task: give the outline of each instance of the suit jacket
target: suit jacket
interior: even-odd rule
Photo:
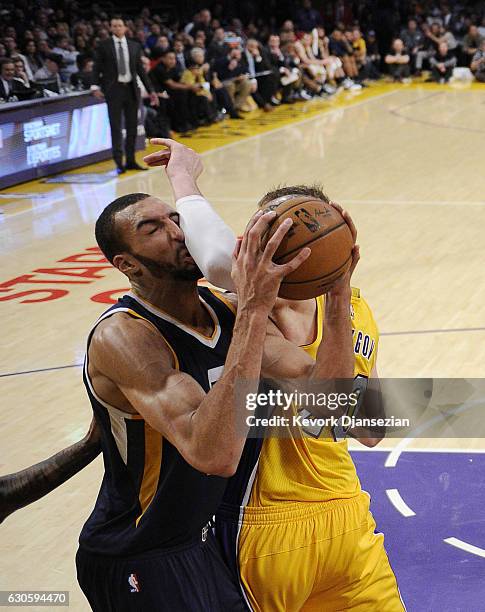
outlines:
[[[12,96],[16,96],[19,101],[25,100],[31,98],[35,93],[34,89],[27,88],[21,80],[14,78],[11,82],[10,98],[8,98],[3,84],[3,80],[0,79],[0,99],[3,99],[7,102],[16,100],[12,100]]]
[[[93,84],[100,86],[106,98],[115,95],[112,88],[118,81],[118,64],[114,41],[112,37],[99,43],[96,51],[93,72]],[[154,92],[153,87],[145,71],[141,60],[142,54],[142,48],[139,43],[129,39],[127,39],[129,58],[129,64],[132,80],[130,84],[133,87],[135,96],[139,99],[140,95],[140,90],[136,81],[136,76],[139,76],[145,87],[148,92]]]

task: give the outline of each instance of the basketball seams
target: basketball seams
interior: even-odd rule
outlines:
[[[320,280],[327,279],[331,277],[336,274],[347,265],[352,258],[352,253],[345,262],[340,266],[336,269],[322,276],[316,278],[299,281],[287,281],[283,280],[281,285],[294,285],[310,283],[316,282]]]
[[[285,254],[272,261],[278,264],[280,260],[281,260],[309,245],[319,240],[319,239],[329,235],[336,230],[342,227],[347,225],[344,219],[339,225],[336,225],[319,234],[318,236],[314,236],[306,242],[299,245],[290,251],[285,252]]]

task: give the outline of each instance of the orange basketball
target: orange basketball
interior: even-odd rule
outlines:
[[[280,245],[273,259],[275,263],[283,264],[291,259],[304,247],[311,247],[311,255],[296,271],[286,277],[280,286],[279,297],[300,300],[313,298],[326,292],[337,279],[347,272],[351,265],[353,241],[350,229],[339,211],[329,204],[309,196],[297,196],[289,195],[276,199],[266,207],[265,211],[276,210],[277,216],[270,229],[268,239],[272,236],[281,223],[287,218],[292,218],[293,224]]]

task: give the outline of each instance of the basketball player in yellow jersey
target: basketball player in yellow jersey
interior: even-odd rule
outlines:
[[[369,510],[369,495],[363,492],[342,431],[335,430],[308,431],[296,436],[265,438],[252,470],[240,470],[233,478],[240,479],[235,488],[228,487],[224,503],[217,516],[219,536],[228,558],[236,553],[240,581],[252,610],[277,612],[353,610],[387,612],[402,611],[404,607],[383,544],[383,535],[375,533],[375,522]],[[325,295],[313,300],[297,301],[278,299],[270,317],[287,340],[302,347],[314,359],[325,334],[324,307]],[[355,359],[354,373],[360,387],[365,387],[367,379],[377,376],[376,363],[379,334],[372,312],[358,289],[353,288],[350,306]],[[286,187],[267,194],[259,204],[264,208],[286,195],[307,195],[326,201],[326,197],[317,187]],[[380,442],[371,432],[352,430],[347,432],[369,447]],[[244,489],[243,495],[237,500],[236,489]],[[252,473],[244,484],[244,473]],[[249,462],[255,454],[246,453]]]
[[[371,612],[401,612],[404,608],[383,544],[383,534],[374,534],[375,522],[369,510],[369,495],[363,492],[345,441],[336,428],[332,431],[312,431],[306,436],[269,437],[263,440],[248,439],[236,474],[230,479],[223,502],[216,516],[216,532],[226,555],[226,561],[237,572],[249,606],[260,612],[277,612],[353,610]],[[207,279],[218,286],[233,290],[230,274],[230,257],[236,238],[206,200],[194,197],[177,202],[187,247]],[[314,300],[294,301],[278,298],[270,316],[276,325],[275,332],[294,344],[302,347],[314,359],[325,335],[324,307],[325,295]],[[350,302],[355,362],[354,373],[360,387],[371,376],[377,377],[376,367],[378,332],[371,310],[357,289],[353,289]],[[285,196],[306,195],[329,202],[319,187],[298,186],[278,189],[265,195],[258,205],[266,209]],[[150,165],[160,165],[170,157],[170,150],[148,155],[145,161]],[[349,431],[368,447],[380,441],[367,431]],[[169,141],[155,139],[152,143],[174,148]],[[348,214],[343,213],[346,219],[356,235]]]

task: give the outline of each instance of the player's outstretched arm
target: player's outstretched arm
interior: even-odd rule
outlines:
[[[232,475],[236,470],[245,441],[247,429],[243,418],[238,419],[238,406],[236,394],[239,382],[247,382],[247,392],[256,393],[260,377],[263,346],[269,314],[274,304],[282,279],[298,267],[309,254],[309,249],[304,250],[291,261],[281,266],[272,263],[272,257],[291,224],[283,224],[267,244],[264,250],[260,249],[261,238],[267,230],[275,213],[255,215],[234,252],[233,278],[238,291],[238,306],[232,340],[222,375],[215,386],[206,394],[202,388],[191,376],[176,369],[173,355],[158,331],[148,323],[121,313],[102,321],[93,334],[88,353],[89,361],[88,372],[95,390],[106,402],[126,411],[139,413],[152,427],[164,435],[193,467],[205,473],[223,476]]]
[[[100,442],[100,432],[93,417],[89,431],[83,439],[43,461],[17,472],[0,477],[0,524],[11,514],[17,510],[38,500],[54,490],[83,469],[97,457],[101,451]]]
[[[236,290],[231,276],[232,256],[236,243],[236,237],[234,233],[202,195],[196,181],[203,170],[201,157],[196,152],[182,144],[170,139],[151,139],[151,143],[165,148],[143,158],[149,166],[164,166],[173,191],[177,209],[180,214],[180,225],[185,237],[186,246],[203,274],[213,285],[232,291]]]

